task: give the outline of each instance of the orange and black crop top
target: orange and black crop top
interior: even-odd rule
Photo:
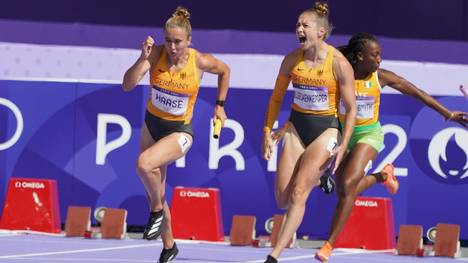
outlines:
[[[354,83],[356,96],[356,109],[357,113],[355,126],[359,126],[370,125],[378,122],[379,118],[380,96],[381,91],[381,87],[378,78],[378,73],[377,70],[364,79],[360,80],[356,79]],[[340,105],[340,111],[339,116],[340,122],[344,123],[346,110],[341,102]]]
[[[338,112],[339,91],[337,82],[333,70],[334,47],[328,45],[326,58],[322,64],[312,68],[307,66],[304,61],[303,53],[299,56],[297,61],[291,70],[289,79],[284,76],[279,76],[272,94],[269,105],[265,122],[265,129],[270,131],[281,106],[282,99],[291,80],[294,91],[294,100],[291,107],[296,111],[308,114],[323,116],[337,116]]]
[[[152,114],[165,120],[178,121],[184,121],[184,123],[190,123],[192,117],[194,105],[199,91],[199,81],[195,58],[197,52],[193,49],[189,48],[189,57],[187,62],[182,70],[175,72],[170,72],[168,66],[168,61],[167,52],[163,49],[160,57],[156,64],[152,66],[150,73],[151,94],[147,106],[147,110]]]
[[[306,65],[302,56],[300,60],[293,68],[290,73],[292,85],[294,89],[294,101],[291,107],[295,110],[304,113],[325,116],[329,116],[330,115],[337,116],[338,99],[339,97],[337,86],[337,82],[334,75],[333,68],[333,56],[334,48],[329,46],[325,60],[321,65],[311,68]]]

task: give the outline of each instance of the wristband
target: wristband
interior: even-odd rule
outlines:
[[[216,100],[216,103],[215,104],[219,106],[224,107],[225,105],[225,100]]]

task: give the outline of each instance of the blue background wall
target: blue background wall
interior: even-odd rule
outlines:
[[[145,225],[148,209],[142,186],[135,172],[135,163],[139,147],[139,138],[148,87],[140,87],[129,93],[122,92],[120,85],[22,81],[0,81],[0,97],[6,97],[21,109],[25,124],[21,139],[12,147],[0,153],[0,160],[6,160],[5,165],[0,168],[0,181],[4,186],[11,176],[54,179],[58,181],[62,219],[65,219],[67,206],[74,205],[120,207],[129,210],[128,225]],[[462,224],[462,238],[468,238],[468,212],[465,203],[468,198],[467,185],[468,179],[462,179],[468,172],[465,166],[467,158],[459,137],[466,137],[466,131],[454,124],[444,122],[440,116],[409,98],[398,95],[385,94],[382,98],[381,118],[384,129],[389,129],[385,136],[385,147],[374,164],[374,169],[393,153],[395,158],[389,160],[399,169],[405,169],[407,176],[399,177],[401,187],[399,193],[392,197],[396,224],[421,224],[427,229],[439,222]],[[227,111],[232,121],[239,124],[240,129],[225,128],[220,139],[220,147],[228,145],[237,137],[245,137],[236,149],[242,156],[242,162],[238,163],[228,155],[219,160],[217,169],[209,169],[210,145],[214,141],[210,136],[210,120],[217,90],[209,88],[202,89],[194,114],[195,143],[185,159],[185,167],[176,167],[173,163],[168,170],[168,180],[167,199],[172,201],[172,189],[176,186],[211,187],[220,188],[225,232],[229,233],[232,216],[236,214],[251,214],[257,216],[257,233],[265,233],[263,222],[276,213],[281,213],[274,200],[274,172],[267,172],[267,164],[260,156],[262,122],[270,91],[262,90],[236,89],[232,87]],[[127,119],[132,127],[130,141],[107,155],[105,164],[101,165],[96,163],[98,114],[117,114]],[[315,189],[310,197],[305,218],[298,232],[316,237],[324,238],[327,234],[336,199],[334,195],[326,195]],[[436,142],[442,145],[441,150],[429,153],[439,156],[446,152],[448,162],[440,158],[437,164],[445,175],[455,170],[457,174],[446,179],[434,172],[426,153],[436,134],[444,130],[448,135]],[[16,120],[8,108],[0,107],[0,114],[8,116],[7,129],[0,141],[5,141],[16,129]],[[463,97],[448,96],[439,98],[443,103],[468,112],[468,105]],[[288,118],[292,93],[287,93],[279,118],[281,124]],[[122,135],[122,127],[110,124],[107,128],[107,143]],[[384,187],[377,185],[363,195],[389,197]],[[4,201],[5,186],[0,190],[0,204]]]

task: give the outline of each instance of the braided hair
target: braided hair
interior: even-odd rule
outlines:
[[[357,54],[365,49],[367,43],[372,42],[378,42],[376,38],[372,35],[368,33],[362,32],[361,32],[352,36],[347,45],[338,48],[343,54],[354,68],[358,61],[357,57]]]

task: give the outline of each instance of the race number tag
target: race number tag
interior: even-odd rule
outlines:
[[[154,86],[151,94],[152,98],[151,100],[153,105],[160,110],[167,113],[178,116],[184,115],[186,111],[188,106],[189,96],[184,94],[177,93],[162,89],[156,86]]]
[[[312,110],[319,111],[328,110],[329,108],[328,87],[317,87],[301,85],[293,84],[295,93],[294,98],[294,103],[300,107],[307,110]]]
[[[182,152],[185,153],[186,153],[189,148],[190,148],[191,144],[191,142],[187,135],[186,135],[182,133],[179,137],[178,140],[179,145]]]
[[[372,96],[356,96],[356,101],[357,119],[373,119],[374,117],[374,97]]]
[[[373,119],[374,117],[374,97],[372,96],[356,96],[356,108],[357,114],[356,118],[360,120]],[[340,114],[344,115],[346,114],[346,110],[344,106],[344,104],[342,100],[340,100],[340,108],[339,110]]]
[[[338,141],[337,142],[337,138],[334,137],[330,137],[327,145],[327,149],[329,152],[331,157],[332,156],[334,155],[333,151],[337,145]]]

